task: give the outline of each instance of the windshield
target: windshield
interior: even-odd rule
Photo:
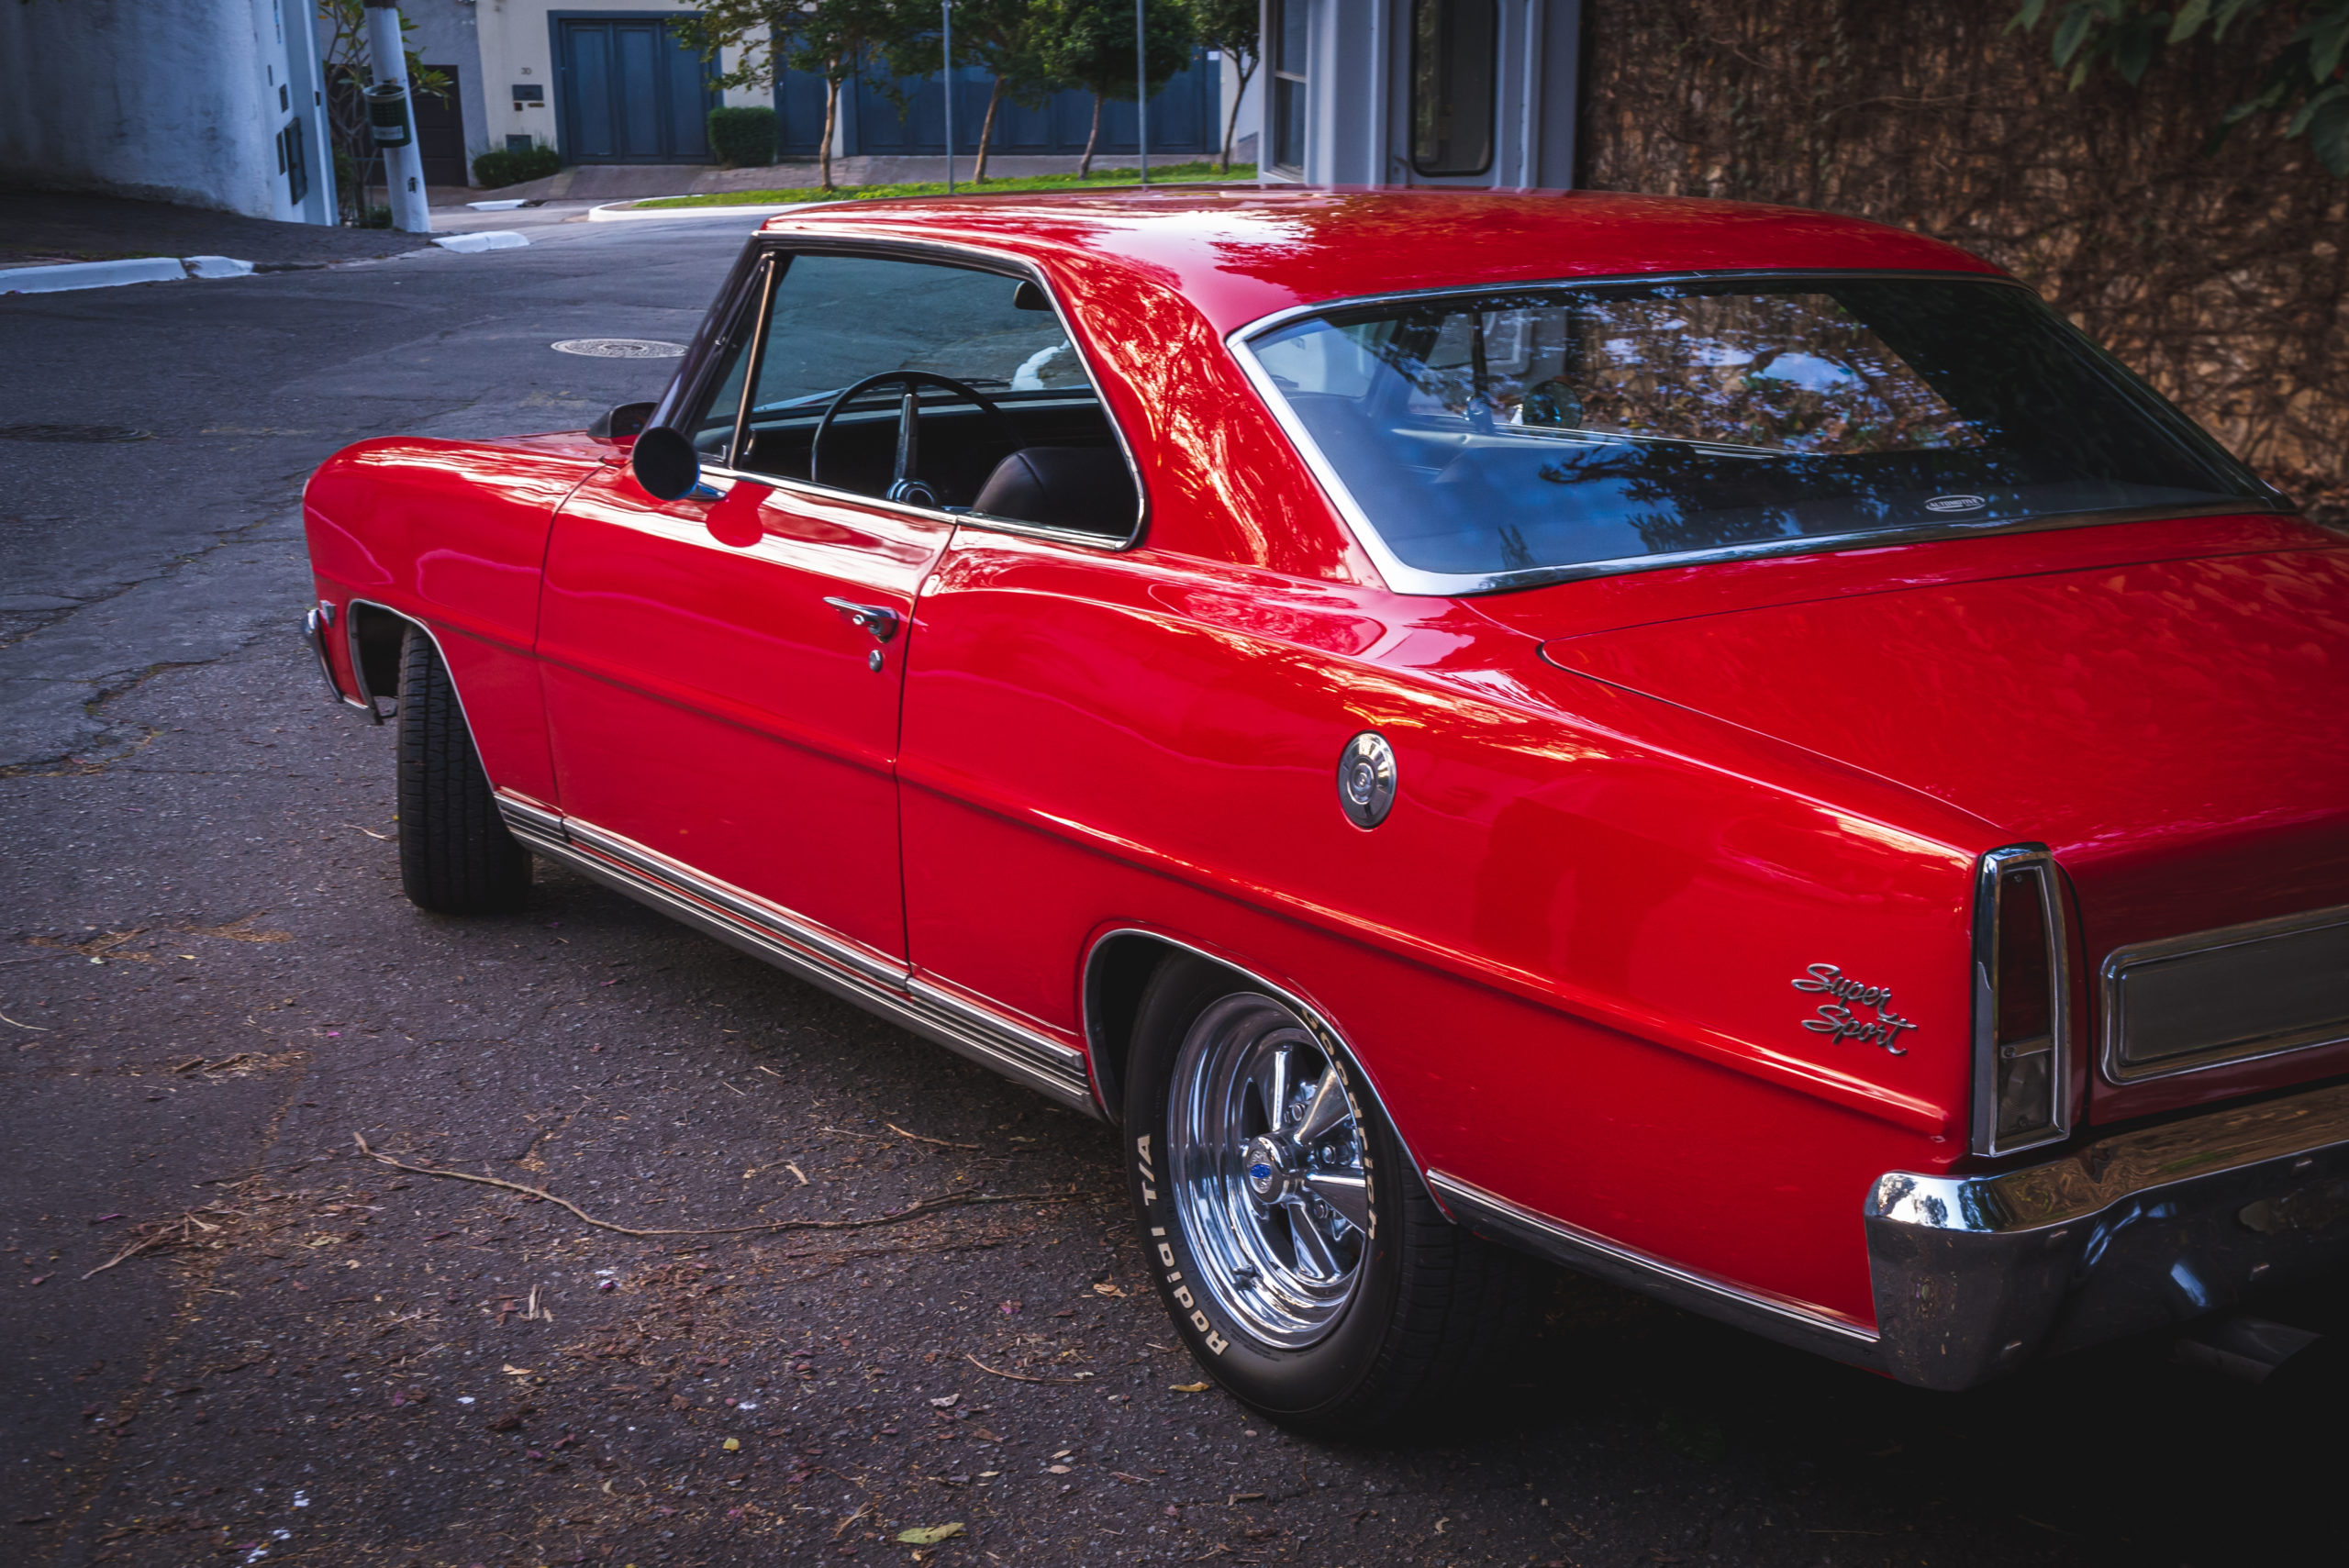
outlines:
[[[2166,403],[2103,355],[2029,291],[1993,280],[1762,278],[1537,288],[1347,306],[1284,325],[1246,342],[1278,403],[1398,573],[1481,581],[1411,582],[1422,591],[1458,591],[1525,572],[1534,580],[1646,564],[1676,555],[2143,508],[2274,507],[2272,494]]]

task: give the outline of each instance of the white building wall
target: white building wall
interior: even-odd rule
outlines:
[[[1497,38],[1494,156],[1488,172],[1474,176],[1430,177],[1417,173],[1410,165],[1410,0],[1286,0],[1308,10],[1306,152],[1299,171],[1265,170],[1265,177],[1321,184],[1378,184],[1573,188],[1582,24],[1580,0],[1497,0]],[[1256,100],[1253,111],[1262,146],[1270,150],[1270,93]],[[1270,56],[1275,7],[1267,0],[1263,34]]]
[[[1221,58],[1218,117],[1212,136],[1216,139],[1223,137],[1227,124],[1230,126],[1234,162],[1257,161],[1256,150],[1262,142],[1263,99],[1269,69],[1261,57],[1243,87],[1237,66],[1228,56]],[[1234,96],[1238,96],[1236,117],[1234,114]],[[1215,148],[1221,147],[1221,139],[1216,139]],[[1208,156],[1212,159],[1217,153],[1211,150]]]
[[[331,162],[325,162],[308,51],[286,46],[286,20],[304,14],[304,0],[40,0],[0,6],[0,179],[40,188],[86,190],[215,208],[262,218],[330,220]],[[307,143],[322,159],[309,169],[314,193],[323,184],[330,199],[295,206],[278,161],[277,134],[291,118],[309,126]]]

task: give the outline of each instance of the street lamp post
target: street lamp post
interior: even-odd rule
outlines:
[[[943,25],[943,79],[947,195],[955,194],[955,148],[953,104],[954,62],[952,39],[952,0],[941,0]]]
[[[1137,35],[1138,106],[1138,145],[1141,183],[1146,185],[1150,183],[1147,144],[1148,95],[1147,83],[1147,49],[1145,27],[1145,0],[1135,0]]]
[[[431,224],[419,150],[414,134],[414,108],[408,94],[405,48],[396,0],[365,0],[365,16],[374,87],[395,86],[399,111],[405,123],[404,139],[383,148],[395,228],[404,232],[431,233]]]

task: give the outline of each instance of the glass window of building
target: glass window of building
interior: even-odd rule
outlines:
[[[1272,145],[1268,151],[1272,165],[1293,171],[1302,170],[1305,155],[1308,0],[1273,0],[1270,6],[1272,28]]]
[[[1492,164],[1497,63],[1496,0],[1413,0],[1411,77],[1412,168],[1423,176],[1483,175]]]

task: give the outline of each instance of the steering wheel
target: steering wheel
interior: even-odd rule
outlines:
[[[996,403],[976,388],[949,377],[927,372],[902,370],[881,373],[860,380],[840,393],[828,406],[813,434],[809,450],[809,477],[812,483],[822,484],[822,446],[841,413],[859,395],[877,386],[895,384],[903,386],[893,476],[884,498],[938,509],[941,504],[936,489],[918,473],[918,389],[925,384],[939,387],[974,403],[986,417],[990,429],[1013,452],[1025,446],[1015,425]]]

